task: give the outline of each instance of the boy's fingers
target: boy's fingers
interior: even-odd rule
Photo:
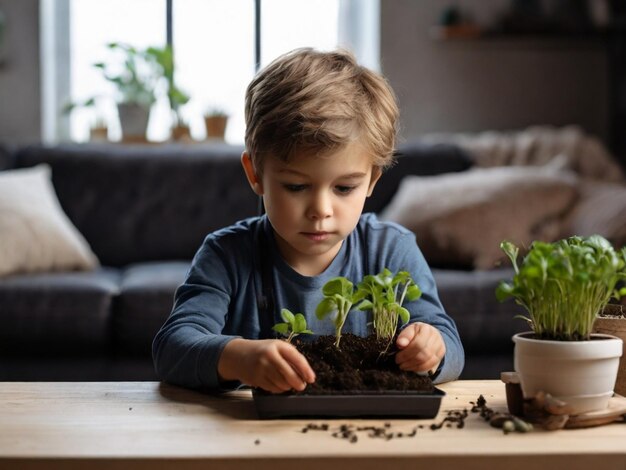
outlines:
[[[283,389],[286,391],[292,389],[297,391],[301,391],[305,389],[309,378],[314,380],[314,375],[305,358],[292,346],[286,344],[279,348],[275,364],[276,372],[280,374],[287,386]]]
[[[275,366],[275,371],[272,377],[275,384],[283,391],[285,391],[293,389],[299,391],[303,390],[305,388],[306,384],[298,374],[283,357],[278,357]]]
[[[412,332],[408,332],[403,338],[410,338],[409,342],[403,347],[399,346],[400,350],[396,355],[396,363],[404,362],[410,358],[413,358],[423,350],[427,348],[431,339],[431,336],[425,334],[421,324],[416,324],[411,328]],[[397,342],[401,339],[400,334]]]
[[[295,370],[295,372],[298,376],[298,378],[306,383],[313,383],[316,377],[314,372],[303,355],[294,347],[290,347],[281,352],[284,358],[290,365],[290,369]]]
[[[409,325],[400,332],[396,341],[397,348],[404,349],[413,341],[414,337],[418,335],[421,327],[421,323],[417,322]]]
[[[289,390],[294,389],[293,385],[289,382],[287,378],[282,374],[280,370],[275,370],[268,379],[272,384],[275,391],[274,393],[281,393]]]
[[[429,371],[439,365],[445,354],[445,345],[441,344],[432,351],[427,353],[428,350],[423,350],[413,356],[408,356],[407,358],[397,362],[400,369],[405,370],[411,370],[417,372],[424,372]]]

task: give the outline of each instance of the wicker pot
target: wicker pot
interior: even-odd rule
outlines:
[[[622,305],[607,305],[602,314],[595,320],[593,332],[598,333],[612,335],[623,340],[623,346],[622,355],[619,364],[615,388],[615,392],[626,397],[626,307]]]

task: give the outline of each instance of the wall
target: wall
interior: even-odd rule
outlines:
[[[451,1],[447,0],[382,0],[381,5],[381,47],[382,71],[389,79],[399,98],[402,116],[402,135],[406,137],[435,132],[471,132],[487,130],[519,129],[535,124],[565,125],[575,123],[606,140],[608,132],[608,79],[605,49],[601,42],[587,39],[563,40],[511,39],[454,41],[433,40],[429,28],[437,22],[443,9],[453,3],[472,12],[479,23],[489,23],[510,3],[502,0]]]
[[[19,143],[39,141],[41,133],[41,109],[39,49],[39,0],[0,0],[0,9],[4,14],[6,22],[6,28],[4,42],[4,62],[0,67],[0,142]]]
[[[607,138],[607,65],[602,45],[587,42],[510,40],[445,42],[433,40],[429,34],[430,27],[437,21],[442,9],[452,3],[446,0],[381,0],[381,47],[382,67],[400,98],[402,115],[403,135],[407,137],[425,133],[515,129],[534,124],[564,125],[574,123],[603,138]],[[41,104],[39,50],[39,0],[0,0],[0,7],[8,22],[6,64],[0,68],[0,141],[16,143],[40,140],[41,133]],[[455,4],[474,11],[477,21],[488,22],[507,4],[509,0],[456,0]]]

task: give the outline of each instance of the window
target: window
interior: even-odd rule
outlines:
[[[213,108],[223,109],[230,116],[226,137],[228,143],[243,143],[245,126],[243,113],[245,88],[255,74],[255,0],[172,0],[172,43],[175,56],[177,85],[192,97],[180,114],[189,122],[193,138],[200,140],[204,137],[203,112]],[[107,58],[112,53],[105,47],[108,42],[124,42],[139,48],[165,45],[167,40],[167,0],[106,0],[68,0],[70,21],[69,48],[69,63],[66,67],[71,101],[79,104],[94,95],[103,96],[94,109],[75,109],[71,114],[69,133],[71,140],[86,141],[96,115],[101,115],[110,126],[109,137],[116,140],[120,134],[116,108],[112,98],[114,89],[92,65]],[[378,38],[377,17],[371,16],[370,24],[366,25],[367,34],[363,34],[363,15],[354,13],[364,9],[377,12],[377,0],[261,0],[261,66],[266,65],[279,55],[298,47],[312,47],[323,50],[333,49],[340,44],[355,51],[360,61],[362,48],[356,41],[367,45]],[[152,109],[148,131],[148,140],[163,141],[169,137],[170,117],[164,97]],[[369,58],[365,65],[373,66]]]
[[[175,0],[173,4],[173,44],[176,61],[176,81],[179,87],[188,93],[192,98],[181,114],[189,121],[193,138],[201,139],[204,135],[203,113],[212,108],[217,108],[226,112],[230,116],[226,133],[226,140],[231,143],[243,143],[244,133],[244,120],[243,113],[245,88],[255,74],[254,41],[254,2],[250,0]]]
[[[70,4],[70,98],[72,102],[80,103],[93,96],[100,96],[104,98],[97,101],[97,111],[92,109],[78,109],[70,115],[70,135],[72,140],[83,141],[88,139],[89,129],[99,113],[110,127],[110,138],[117,139],[121,135],[114,102],[108,98],[114,96],[114,88],[93,65],[97,62],[106,61],[110,54],[106,47],[109,42],[118,42],[127,43],[139,48],[166,43],[165,0],[109,0],[105,2],[98,0],[72,0]],[[152,115],[148,132],[149,137],[156,140],[162,140],[167,137],[167,124],[161,116],[163,103],[157,103]]]

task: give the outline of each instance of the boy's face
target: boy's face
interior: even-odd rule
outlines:
[[[380,170],[372,165],[371,157],[357,144],[351,144],[336,153],[320,157],[314,156],[296,156],[287,164],[275,158],[268,157],[264,162],[262,178],[257,179],[248,156],[244,153],[242,160],[249,180],[255,192],[262,196],[268,217],[275,231],[278,246],[287,263],[302,275],[318,275],[331,263],[341,247],[343,241],[356,226],[363,209],[366,197],[370,195],[380,175]]]

